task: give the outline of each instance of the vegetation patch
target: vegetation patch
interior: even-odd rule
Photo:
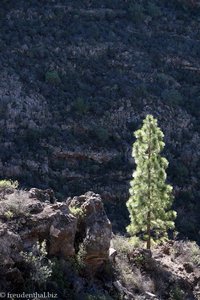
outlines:
[[[61,81],[60,77],[57,71],[53,70],[51,71],[47,71],[45,75],[45,81],[50,84],[56,85],[60,83]]]

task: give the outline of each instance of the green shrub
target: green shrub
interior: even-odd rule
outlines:
[[[28,145],[32,148],[33,148],[37,147],[39,139],[43,137],[43,133],[38,129],[31,128],[27,128],[24,132],[22,136],[21,137],[21,142],[22,146],[24,144]]]
[[[79,250],[76,256],[76,269],[79,271],[83,270],[85,267],[85,262],[86,252],[85,247],[82,243],[79,247]]]
[[[107,142],[110,137],[110,135],[107,129],[102,127],[96,126],[93,130],[93,135],[97,138],[99,142],[103,143]]]
[[[18,184],[19,185],[17,180],[15,181],[3,179],[4,180],[0,180],[0,200],[3,200],[4,199],[7,192],[7,190],[14,190],[18,188]]]
[[[6,195],[4,199],[0,202],[0,209],[4,216],[8,219],[21,216],[28,215],[29,211],[28,210],[28,206],[26,205],[27,197],[27,192],[26,192],[22,190],[17,190],[10,194]]]
[[[163,73],[159,73],[157,74],[156,75],[156,79],[158,82],[159,83],[167,83],[168,85],[169,80],[169,76],[167,74]]]
[[[47,71],[45,75],[45,80],[47,83],[55,85],[60,83],[61,81],[61,80],[57,71],[53,70],[54,71]]]
[[[77,253],[75,257],[73,257],[69,258],[69,260],[74,271],[74,272],[81,273],[84,271],[85,271],[85,266],[86,268],[85,262],[86,252],[85,247],[82,242],[79,246],[78,252]]]
[[[178,90],[174,89],[168,90],[169,89],[163,91],[165,92],[162,93],[162,97],[163,99],[167,104],[174,105],[180,104],[182,101],[182,96]]]
[[[137,267],[139,267],[139,268],[143,266],[145,262],[145,258],[141,253],[139,254],[138,255],[134,257],[134,262]]]
[[[57,258],[53,258],[52,263],[52,271],[51,280],[56,283],[63,292],[66,293],[66,290],[68,293],[73,292],[69,290],[71,289],[70,288],[69,283],[66,278],[64,270],[66,266],[63,266],[63,262]],[[65,262],[66,264],[66,261]]]
[[[178,241],[177,243],[176,241],[173,247],[173,250],[175,258],[179,256],[181,256],[182,263],[183,262],[189,262],[197,266],[200,266],[200,247],[193,241]]]
[[[191,259],[192,263],[193,263],[198,266],[200,266],[200,248],[195,242],[191,242],[191,244],[189,245],[191,245],[190,249],[191,253]]]
[[[8,221],[9,220],[12,219],[14,216],[13,212],[9,210],[8,209],[5,213],[4,211],[4,215]]]
[[[69,206],[69,209],[72,214],[76,217],[82,217],[80,218],[84,217],[85,213],[83,209],[82,208],[74,207]]]
[[[139,84],[135,89],[134,92],[134,96],[138,98],[139,97],[145,97],[149,94],[148,93],[147,87],[145,83],[141,83],[143,84]]]
[[[190,9],[198,9],[198,1],[188,0],[175,0],[177,1],[173,1],[176,6],[181,8],[187,12],[190,12]]]
[[[132,250],[136,247],[141,247],[143,244],[139,238],[135,236],[134,236],[130,238],[126,237],[128,238],[119,235],[115,235],[112,240],[113,248],[117,250],[118,253],[125,254],[132,252]]]
[[[144,13],[144,9],[142,5],[137,3],[132,3],[129,5],[128,12],[129,14],[131,19],[135,22],[139,22],[143,20],[145,17]]]
[[[46,245],[46,241],[44,240],[41,244],[38,242],[34,245],[31,252],[21,252],[21,254],[25,262],[28,264],[29,268],[30,276],[29,280],[30,280],[35,283],[36,283],[40,286],[46,283],[49,278],[51,277],[52,273],[53,264],[47,257]]]
[[[181,289],[179,286],[175,286],[171,289],[170,294],[170,296],[169,300],[181,300],[185,299],[185,294]]]
[[[127,255],[120,255],[120,253],[119,252],[116,258],[116,262],[114,266],[115,270],[115,272],[122,283],[127,287],[129,291],[137,289],[141,292],[150,291],[150,292],[154,292],[154,284],[152,280],[152,279],[143,278],[142,271],[138,268],[134,268],[134,272],[132,266],[128,260]],[[135,263],[137,263],[138,267],[142,267],[141,266],[144,261],[144,258],[138,255],[137,259],[139,260]],[[125,250],[120,250],[123,251]]]
[[[147,13],[152,17],[157,17],[161,16],[162,13],[160,8],[154,3],[153,2],[149,2],[147,6]]]
[[[89,110],[90,107],[88,102],[81,98],[78,98],[74,103],[74,108],[76,111],[77,112],[80,114],[86,114]]]
[[[18,181],[6,180],[0,180],[0,189],[6,189],[8,188],[17,189],[19,184],[18,185]]]

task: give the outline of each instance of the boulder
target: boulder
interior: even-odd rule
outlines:
[[[9,268],[10,267],[12,267],[15,263],[15,262],[19,260],[19,253],[23,248],[23,244],[20,236],[12,231],[4,224],[0,223],[0,264]]]
[[[75,254],[74,243],[77,226],[77,221],[76,217],[69,213],[69,209],[66,203],[57,203],[51,204],[46,202],[42,203],[35,197],[30,199],[30,193],[25,191],[21,194],[16,192],[1,202],[1,206],[2,214],[0,214],[0,281],[1,283],[0,288],[9,290],[9,286],[15,286],[23,284],[23,276],[24,278],[23,269],[24,259],[20,251],[27,252],[32,251],[34,245],[38,242],[47,241],[47,251],[49,256],[62,258],[66,259]],[[18,214],[14,214],[10,219],[5,219],[3,211],[5,208],[5,211],[14,204],[16,200],[19,207],[23,204],[23,207]]]
[[[26,225],[22,227],[19,233],[23,243],[25,249],[31,249],[34,244],[38,241],[47,240],[48,242],[48,250],[49,255],[54,256],[66,258],[75,254],[74,245],[75,235],[77,226],[77,222],[76,217],[70,214],[66,203],[58,203],[54,204],[47,204],[39,214],[33,214],[26,218]]]
[[[14,285],[18,282],[16,281],[23,283],[23,279],[21,275],[21,273],[15,266],[15,264],[21,261],[20,251],[23,249],[23,244],[21,239],[19,235],[15,233],[8,229],[8,227],[4,224],[0,223],[0,291],[6,291],[7,288],[10,289],[12,285],[16,286]],[[17,274],[17,278],[13,274]]]
[[[32,188],[29,190],[30,198],[35,198],[40,201],[43,202],[47,201],[48,202],[52,203],[52,204],[56,202],[56,198],[54,194],[54,191],[52,189],[40,190],[42,189]]]
[[[71,208],[80,209],[82,210],[82,214],[79,214],[78,219],[78,223],[77,234],[79,237],[79,241],[81,242],[85,252],[84,259],[85,264],[93,270],[96,271],[103,263],[109,259],[109,252],[112,230],[111,223],[107,217],[104,208],[100,195],[96,194],[92,192],[87,192],[87,193],[78,197],[74,197],[73,199],[68,199],[68,203]]]

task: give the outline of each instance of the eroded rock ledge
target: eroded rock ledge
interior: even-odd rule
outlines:
[[[101,198],[98,194],[90,192],[78,197],[70,198],[65,202],[57,202],[52,190],[44,190],[32,189],[28,192],[14,190],[13,193],[5,194],[0,203],[0,261],[1,265],[0,276],[0,281],[1,285],[7,285],[6,278],[9,278],[11,286],[13,284],[12,280],[19,280],[23,281],[23,273],[18,266],[22,263],[23,259],[20,254],[20,251],[29,252],[37,241],[41,242],[46,239],[47,245],[47,252],[50,257],[56,257],[66,259],[74,255],[79,251],[80,245],[84,246],[85,252],[84,261],[86,265],[94,271],[108,259],[111,236],[112,233],[111,224],[106,215]],[[76,214],[77,208],[83,213]],[[14,276],[10,276],[13,272]]]
[[[80,241],[81,241],[86,253],[85,256],[85,264],[90,265],[94,268],[92,269],[96,268],[108,259],[110,243],[112,231],[111,224],[105,212],[101,198],[98,194],[94,194],[93,192],[88,192],[83,195],[72,199],[68,199],[69,206],[81,210],[82,214],[80,214],[78,218],[77,235]]]

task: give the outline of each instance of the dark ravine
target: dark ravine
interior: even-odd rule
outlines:
[[[124,204],[128,197],[129,182],[134,166],[131,156],[131,148],[133,140],[132,132],[139,126],[147,113],[151,113],[157,118],[162,129],[165,134],[166,150],[165,154],[170,163],[168,173],[170,182],[174,187],[176,199],[174,208],[178,211],[177,228],[184,236],[199,241],[200,226],[199,221],[199,184],[200,180],[199,157],[200,150],[199,99],[200,90],[199,85],[199,28],[198,13],[199,9],[197,1],[140,1],[136,4],[132,1],[78,1],[23,1],[2,0],[0,11],[0,122],[1,126],[0,151],[0,177],[17,179],[23,187],[53,188],[59,198],[81,194],[91,190],[101,194],[115,231],[123,231],[128,221],[128,215]]]

